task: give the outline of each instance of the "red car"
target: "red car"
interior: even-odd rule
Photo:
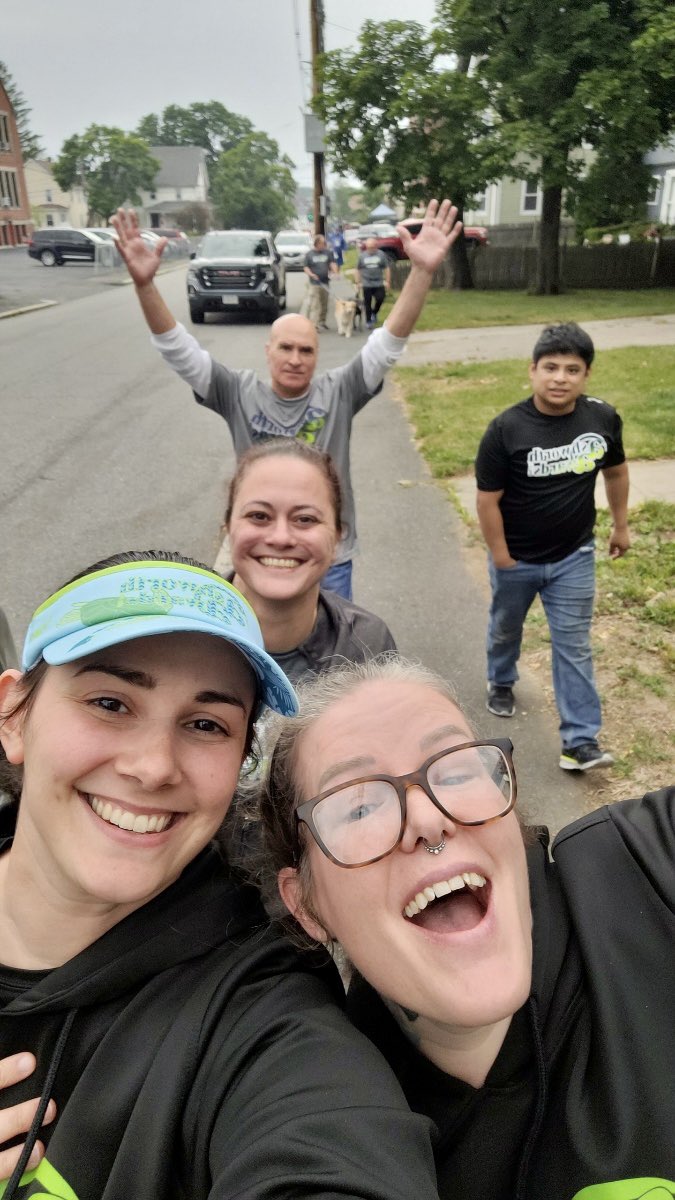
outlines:
[[[396,261],[408,258],[394,226],[374,225],[370,227],[362,227],[360,231],[359,247],[364,250],[366,239],[372,237],[376,241],[378,249],[382,250],[392,261]],[[467,226],[464,230],[465,239],[472,245],[488,245],[488,230],[483,227]],[[420,232],[423,223],[422,218],[409,217],[399,223],[407,228],[414,238]]]

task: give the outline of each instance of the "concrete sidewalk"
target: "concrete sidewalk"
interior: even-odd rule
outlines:
[[[487,361],[504,358],[521,358],[529,362],[533,346],[542,330],[543,324],[446,330],[415,333],[410,337],[407,350],[401,365],[413,366],[450,361]],[[628,317],[597,321],[585,321],[582,326],[590,335],[597,350],[643,345],[675,345],[675,313],[649,317]]]
[[[648,500],[654,500],[675,503],[675,459],[660,459],[652,461],[629,461],[630,487],[629,508]],[[474,473],[453,477],[451,483],[465,511],[473,518],[476,514],[476,486]],[[602,474],[598,474],[595,493],[596,507],[607,508],[607,501]]]

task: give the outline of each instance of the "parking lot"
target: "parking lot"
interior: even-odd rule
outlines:
[[[104,270],[93,263],[70,262],[60,267],[45,267],[38,261],[29,258],[25,246],[0,250],[0,315],[4,312],[46,302],[64,303],[98,293],[110,286],[128,280],[125,269],[114,271]],[[187,259],[167,258],[166,269],[185,269]]]

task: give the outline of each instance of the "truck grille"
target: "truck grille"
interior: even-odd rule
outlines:
[[[204,287],[220,290],[230,289],[237,290],[255,288],[258,282],[258,268],[236,268],[204,267],[201,272]]]

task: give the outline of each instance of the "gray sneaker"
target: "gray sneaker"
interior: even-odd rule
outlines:
[[[487,710],[493,714],[501,717],[508,718],[512,717],[515,713],[515,704],[513,690],[510,685],[499,685],[491,682],[487,682],[488,696],[486,703]]]
[[[598,742],[594,740],[587,743],[584,743],[573,748],[563,748],[559,761],[559,765],[563,770],[585,771],[595,768],[612,766],[615,760],[612,755],[599,747]]]

